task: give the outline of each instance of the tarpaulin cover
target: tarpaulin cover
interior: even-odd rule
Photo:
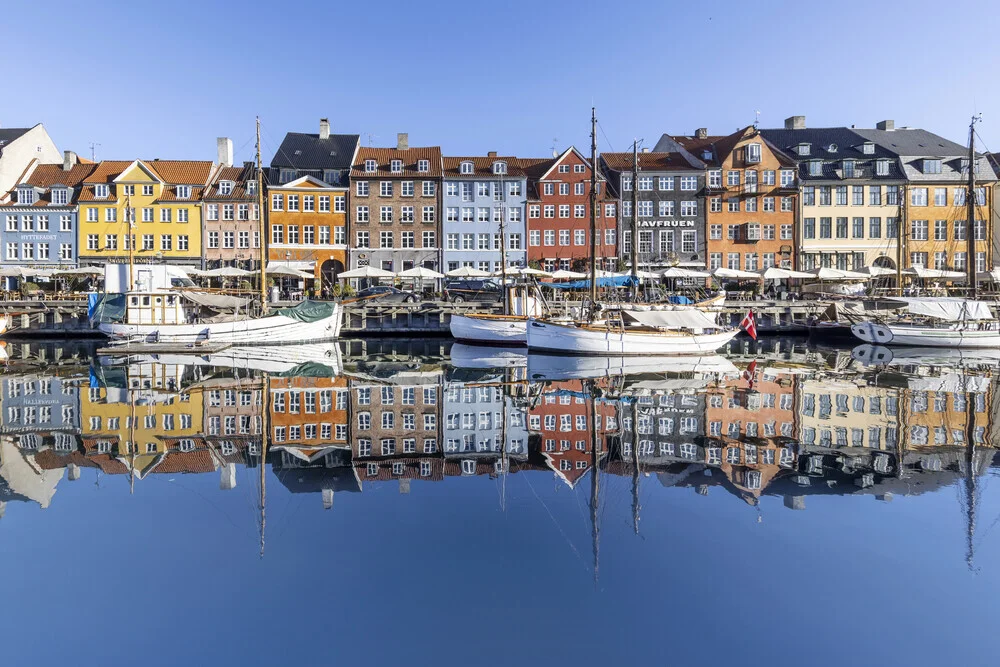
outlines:
[[[893,297],[893,300],[906,302],[910,314],[932,317],[947,321],[982,320],[994,319],[992,313],[985,302],[968,300],[957,298],[907,298]]]
[[[185,291],[181,293],[183,297],[199,305],[208,307],[217,310],[234,310],[246,307],[250,299],[227,295],[198,292],[193,292]]]
[[[693,300],[686,296],[682,295],[672,295],[668,297],[668,301],[673,304],[684,305],[689,305],[693,304]]]
[[[646,326],[663,329],[711,329],[718,328],[715,318],[700,310],[692,308],[684,309],[645,311],[621,310],[623,316]]]
[[[332,316],[335,311],[335,304],[326,302],[314,301],[308,299],[293,307],[278,309],[272,312],[272,315],[280,315],[308,323],[315,322]]]
[[[126,295],[119,293],[105,293],[103,294],[93,294],[88,297],[88,316],[92,328],[100,323],[117,322],[124,322],[126,307]]]
[[[630,287],[634,284],[631,276],[615,276],[611,277],[598,277],[598,287]],[[563,283],[543,283],[550,287],[562,289],[590,289],[590,280],[582,280]]]
[[[305,362],[286,371],[279,373],[271,373],[271,377],[300,377],[323,378],[331,378],[337,376],[337,371],[330,366],[319,362]]]

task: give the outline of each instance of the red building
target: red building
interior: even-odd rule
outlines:
[[[558,157],[547,159],[521,159],[520,163],[527,177],[528,239],[528,263],[536,262],[547,271],[561,269],[582,271],[589,268],[591,169],[589,161],[574,148],[570,147]],[[605,201],[604,192],[599,190],[600,209],[597,218],[599,239],[598,254],[599,267],[613,270],[617,263],[617,207],[613,201]],[[603,188],[599,180],[598,187]]]

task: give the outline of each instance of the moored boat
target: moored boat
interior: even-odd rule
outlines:
[[[895,320],[867,320],[853,324],[850,329],[856,337],[867,343],[883,346],[890,345],[959,348],[987,348],[1000,349],[1000,325],[985,302],[958,298],[895,298],[906,304],[908,313]]]

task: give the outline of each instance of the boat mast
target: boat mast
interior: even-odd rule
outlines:
[[[262,406],[261,429],[260,472],[260,556],[263,560],[265,547],[266,503],[266,467],[267,441],[269,430],[268,422],[269,410],[269,375],[264,373],[262,379],[261,400]]]
[[[896,296],[902,296],[902,274],[904,251],[904,239],[906,224],[906,203],[908,194],[905,182],[901,186],[900,198],[898,202],[899,212],[896,224]]]
[[[127,222],[126,233],[126,243],[128,248],[129,274],[128,278],[129,292],[134,291],[134,280],[133,276],[134,272],[134,219],[132,213],[131,200],[131,196],[126,190],[126,200],[125,217]]]
[[[965,477],[963,481],[966,507],[966,561],[970,570],[974,570],[974,540],[976,524],[976,503],[978,494],[976,472],[976,432],[974,415],[976,414],[976,393],[969,391],[969,377],[968,370],[963,368],[965,388],[966,427]],[[970,161],[970,173],[973,165]]]
[[[978,117],[974,115],[971,120],[969,133],[968,178],[968,187],[966,199],[967,216],[967,227],[966,231],[967,241],[967,266],[966,266],[971,298],[975,299],[977,295],[976,272],[976,203],[976,190],[975,167],[976,163],[975,148],[975,125]]]
[[[505,231],[505,198],[503,172],[499,174],[499,186],[500,216],[499,227],[501,259],[501,282],[503,309],[503,314],[506,315],[510,314],[510,305],[511,295],[507,287],[507,261]]]
[[[632,401],[633,408],[632,431],[631,435],[632,443],[633,466],[632,475],[632,506],[634,534],[639,535],[640,510],[639,493],[640,476],[639,441],[639,427],[638,427],[640,404],[636,399]]]
[[[638,174],[639,170],[638,155],[638,141],[634,139],[633,148],[632,191],[632,203],[631,230],[632,243],[631,244],[631,263],[632,297],[633,302],[638,301],[638,268],[639,254],[638,250],[639,240],[638,209]]]
[[[260,141],[260,125],[259,116],[256,116],[256,170],[258,217],[258,223],[260,238],[260,290],[262,314],[266,314],[268,309],[267,302],[267,288],[266,265],[268,243],[264,221],[264,210],[263,175],[261,162]]]
[[[599,497],[599,472],[598,468],[600,460],[599,450],[600,446],[600,439],[597,432],[597,399],[595,391],[595,380],[590,380],[589,385],[589,391],[592,409],[590,419],[591,430],[592,464],[591,497],[590,517],[592,525],[592,541],[594,582],[596,587],[599,576],[599,530],[598,519]]]
[[[597,251],[598,247],[597,230],[597,213],[598,199],[597,186],[598,182],[597,175],[597,149],[596,126],[596,108],[592,106],[591,153],[590,231],[591,242],[590,255],[590,303],[589,321],[595,321],[597,313]]]

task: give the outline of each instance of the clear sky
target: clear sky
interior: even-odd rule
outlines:
[[[767,1],[751,4],[727,1],[610,3],[579,0],[572,2],[340,2],[301,0],[293,3],[178,0],[162,3],[111,0],[92,5],[67,0],[5,0],[6,15],[37,17],[31,29],[4,30],[1,63],[9,78],[0,99],[0,126],[12,127],[44,122],[58,147],[90,155],[89,143],[98,142],[97,158],[215,158],[215,137],[232,137],[240,160],[252,157],[254,115],[263,118],[265,159],[269,159],[286,131],[316,132],[320,116],[330,117],[334,131],[360,133],[364,144],[394,145],[396,132],[409,132],[411,145],[441,145],[447,155],[494,151],[540,157],[572,143],[587,151],[590,105],[598,108],[600,150],[625,150],[635,136],[651,147],[663,131],[686,135],[699,126],[721,134],[752,123],[758,110],[762,126],[777,127],[790,115],[806,115],[808,126],[850,125],[869,126],[886,117],[901,125],[924,127],[964,144],[970,114],[984,113],[981,134],[988,149],[1000,151],[1000,106],[995,81],[1000,49],[987,3],[925,0],[827,3]]]

